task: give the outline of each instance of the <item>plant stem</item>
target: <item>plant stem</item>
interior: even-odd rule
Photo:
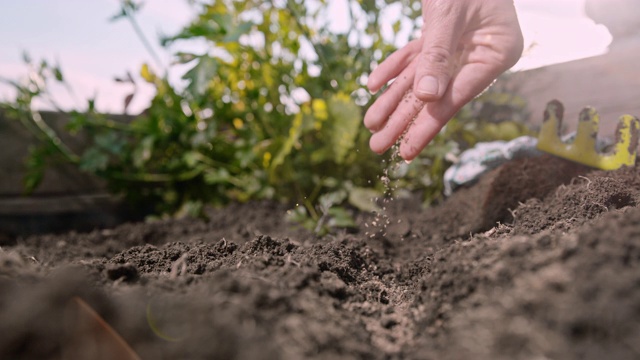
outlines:
[[[110,171],[107,173],[101,173],[100,175],[104,177],[110,177],[119,180],[134,181],[152,183],[156,183],[176,181],[184,181],[189,180],[195,177],[201,173],[201,169],[197,168],[183,173],[175,174],[155,174],[151,173],[133,174],[127,174],[120,172]]]
[[[80,160],[79,156],[72,152],[62,141],[57,134],[42,118],[39,112],[30,109],[30,114],[33,121],[39,131],[46,136],[46,138],[61,154],[67,158],[70,163],[78,164]],[[29,120],[23,119],[23,123]]]
[[[320,62],[324,70],[329,70],[328,62],[323,53],[319,49],[316,43],[313,41],[312,36],[307,26],[304,26],[301,22],[303,15],[298,12],[295,7],[297,5],[290,0],[287,0],[287,8],[294,16],[295,22],[297,26],[303,34],[309,41],[317,55]]]
[[[116,130],[131,134],[146,134],[146,132],[142,130],[137,130],[127,124],[120,123],[113,120],[105,120],[99,117],[88,117],[86,125],[90,126],[95,128],[100,127],[106,128],[112,130]]]
[[[123,9],[136,34],[143,44],[143,45],[149,53],[158,67],[164,72],[166,72],[166,68],[160,58],[151,45],[147,38],[144,34],[137,21],[134,15],[128,7],[123,5]]]

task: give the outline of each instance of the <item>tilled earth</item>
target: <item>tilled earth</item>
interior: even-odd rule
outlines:
[[[627,168],[611,172],[594,171],[548,156],[511,162],[484,176],[477,184],[462,189],[438,206],[424,210],[416,199],[394,200],[387,214],[392,222],[385,236],[366,236],[364,223],[371,224],[371,214],[358,214],[359,229],[318,238],[283,221],[287,207],[269,202],[235,205],[211,211],[211,221],[177,220],[131,225],[84,234],[73,233],[5,240],[0,251],[0,359],[33,359],[110,358],[95,332],[80,330],[72,315],[79,298],[87,303],[144,359],[640,359],[640,169]]]

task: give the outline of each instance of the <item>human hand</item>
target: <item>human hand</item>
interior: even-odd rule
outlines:
[[[365,126],[373,132],[369,145],[374,152],[383,153],[403,137],[400,146],[400,156],[408,161],[416,157],[461,107],[485,90],[498,76],[516,63],[522,54],[523,40],[514,6],[513,0],[422,0],[423,25],[421,38],[413,41],[391,55],[370,74],[367,85],[370,91],[376,92],[390,80],[396,79],[367,111],[364,120]]]

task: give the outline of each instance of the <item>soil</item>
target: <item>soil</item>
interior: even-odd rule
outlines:
[[[0,255],[0,359],[36,359],[109,358],[101,345],[87,346],[89,330],[80,331],[70,314],[79,298],[88,304],[144,359],[639,359],[640,351],[640,169],[633,167],[610,172],[595,171],[549,156],[509,162],[435,207],[422,208],[418,198],[393,200],[387,211],[392,223],[385,236],[365,236],[365,223],[372,221],[372,214],[357,214],[358,228],[319,238],[284,221],[287,206],[268,202],[237,204],[211,211],[209,222],[189,219],[130,224],[107,230],[2,240]]]

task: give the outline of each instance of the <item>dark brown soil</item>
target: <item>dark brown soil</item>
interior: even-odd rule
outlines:
[[[476,185],[462,189],[438,206],[424,210],[416,200],[394,200],[388,214],[392,222],[386,237],[365,237],[363,224],[372,219],[368,213],[357,215],[362,230],[317,238],[284,222],[286,207],[270,203],[235,205],[211,212],[211,221],[181,220],[129,225],[90,233],[31,237],[5,243],[0,251],[0,359],[69,359],[84,339],[68,318],[75,298],[81,298],[103,317],[143,359],[639,359],[640,351],[640,169],[631,168],[610,172],[592,171],[550,156],[509,163],[482,178]]]

